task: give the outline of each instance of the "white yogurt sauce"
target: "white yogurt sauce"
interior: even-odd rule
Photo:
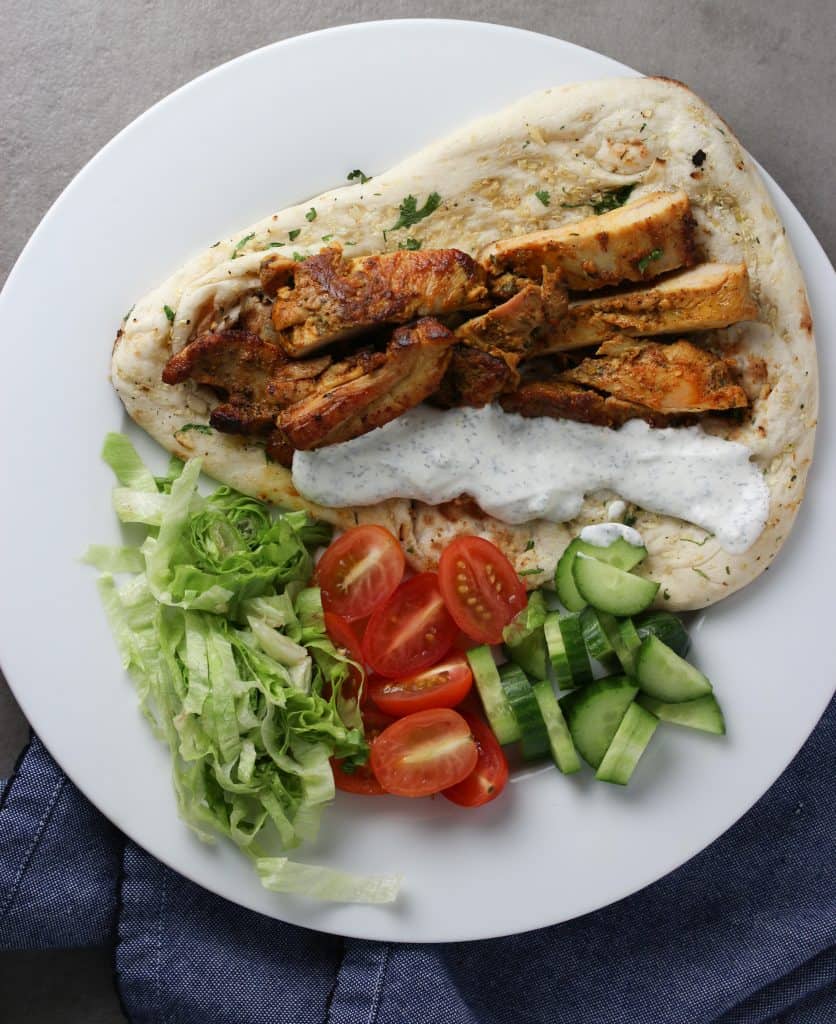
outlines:
[[[705,528],[730,553],[744,552],[760,534],[768,516],[769,492],[761,471],[750,460],[747,447],[706,434],[699,427],[654,429],[639,419],[631,421],[618,430],[566,420],[527,418],[506,413],[496,406],[443,410],[420,405],[381,428],[347,442],[293,455],[293,481],[297,489],[311,500],[329,507],[361,506],[400,496],[436,505],[468,493],[486,513],[512,525],[540,518],[560,523],[574,518],[581,509],[585,494],[608,489],[649,511],[672,515]]]
[[[607,547],[620,537],[629,544],[639,547],[643,546],[643,540],[640,533],[633,528],[618,522],[606,522],[586,526],[581,530],[580,539],[593,546],[600,547]]]

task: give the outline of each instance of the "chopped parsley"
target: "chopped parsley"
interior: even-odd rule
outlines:
[[[294,240],[298,237],[301,232],[301,228],[293,229],[288,232],[288,237],[290,241]]]
[[[302,262],[308,257],[306,257],[295,251],[294,251],[292,255],[293,260],[297,262]]]
[[[127,321],[129,319],[135,308],[135,304],[134,304],[123,317],[123,322]]]
[[[641,133],[645,130],[646,126],[646,122],[643,122],[639,130],[640,134]]]
[[[164,313],[170,324],[173,324],[175,319],[175,312],[171,307],[166,304],[163,308]]]
[[[312,207],[305,213],[305,218],[308,222],[312,222],[317,218],[317,213],[316,208]]]
[[[421,250],[422,241],[412,237],[410,237],[399,243],[398,248],[413,251]]]
[[[253,238],[255,237],[255,233],[250,233],[239,240],[232,249],[232,259],[237,258],[240,254],[241,249]]]
[[[194,431],[198,433],[208,435],[213,433],[212,428],[208,425],[196,423],[187,423],[178,429],[175,433],[181,433],[189,431]]]
[[[647,255],[639,260],[637,264],[638,270],[643,274],[645,273],[651,261],[656,261],[662,258],[664,251],[660,248],[655,248]]]
[[[210,246],[210,248],[214,248],[220,245],[220,240],[218,240]]]
[[[696,546],[701,547],[705,545],[708,540],[713,538],[714,534],[707,534],[700,542],[691,538],[684,537],[680,538],[680,541],[694,544]]]
[[[731,575],[731,573],[730,566],[726,565],[725,568],[726,575]]]
[[[347,176],[347,181],[357,181],[361,184],[364,184],[371,180],[371,176],[367,176],[361,169],[353,169]]]
[[[601,198],[589,204],[596,215],[600,215],[606,212],[619,208],[625,204],[634,188],[634,184],[629,184],[617,189],[601,193]]]
[[[535,567],[527,569],[518,572],[518,576],[523,577],[543,573],[544,571],[542,567]]]
[[[321,240],[324,242],[328,242],[329,241],[333,238],[333,234],[328,234],[321,236]]]
[[[663,595],[662,595],[664,600],[670,600],[671,595],[669,591],[666,587],[663,591]]]
[[[529,539],[525,546],[524,551],[532,550],[535,546],[535,542],[533,539]]]
[[[539,190],[535,192],[536,198],[541,202],[543,206],[547,207],[550,205],[551,199],[550,193],[546,190]]]
[[[278,241],[273,241],[268,244],[268,247],[284,247],[286,243]]]
[[[441,198],[437,192],[433,191],[428,196],[423,206],[419,208],[417,198],[412,195],[406,196],[399,206],[399,216],[397,222],[387,231],[393,231],[413,226],[432,214],[440,206]]]
[[[710,578],[705,572],[698,568],[691,566],[693,572],[694,572],[706,580],[711,582]]]
[[[637,520],[637,517],[635,513],[630,513],[624,516],[623,522],[625,526],[634,526]]]

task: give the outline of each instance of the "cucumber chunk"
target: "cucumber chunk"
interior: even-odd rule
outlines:
[[[559,703],[567,722],[574,744],[581,755],[595,770],[599,766],[627,710],[631,705],[638,691],[632,680],[624,676],[615,676],[596,680],[562,698]]]
[[[574,561],[573,572],[574,581],[580,594],[587,603],[600,610],[619,616],[629,616],[642,611],[651,604],[659,588],[659,584],[642,578],[578,552]]]
[[[725,724],[722,711],[713,693],[693,700],[676,703],[666,703],[640,692],[636,702],[663,721],[703,731],[717,735],[725,735]]]
[[[636,657],[636,678],[642,691],[652,697],[664,702],[675,703],[694,700],[712,692],[711,684],[705,675],[678,655],[669,647],[654,635],[650,635],[643,640]]]
[[[519,728],[521,753],[525,760],[537,759],[548,754],[550,750],[549,736],[538,703],[528,679],[523,671],[514,663],[507,663],[500,668],[499,673],[501,685]]]
[[[628,572],[647,556],[646,547],[631,545],[620,536],[614,542],[606,547],[601,547],[589,544],[577,538],[570,542],[557,564],[555,575],[555,585],[560,601],[569,611],[578,612],[584,608],[587,602],[580,593],[575,583],[573,569],[576,556],[580,553]]]
[[[565,774],[571,774],[580,770],[581,764],[565,719],[555,696],[551,683],[547,679],[534,684],[532,688],[547,730],[552,756],[559,770]]]
[[[517,741],[520,737],[520,730],[501,683],[499,672],[489,646],[485,645],[469,649],[466,655],[472,671],[475,684],[480,696],[486,717],[499,743],[503,745]]]
[[[542,591],[533,591],[529,597],[527,605],[503,631],[503,637],[509,658],[517,664],[529,675],[541,680],[546,679],[548,674],[546,646],[543,625],[548,613]]]
[[[546,619],[544,629],[547,651],[560,688],[570,688],[583,685],[592,680],[592,672],[584,641],[578,613],[562,614],[553,611]]]
[[[608,664],[616,654],[615,649],[601,620],[601,613],[587,605],[580,614],[580,623],[583,637],[589,657]]]
[[[687,657],[691,644],[690,638],[681,620],[670,612],[660,611],[650,611],[640,617],[635,624],[638,635],[642,640],[652,633],[682,657]]]
[[[596,772],[596,779],[620,785],[627,785],[658,724],[658,719],[638,704],[633,702],[628,708]]]
[[[613,648],[618,661],[625,672],[631,676],[635,675],[636,666],[635,657],[641,643],[631,619],[617,619],[611,614],[604,612],[597,612],[599,621]]]

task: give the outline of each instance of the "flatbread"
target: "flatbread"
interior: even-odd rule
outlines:
[[[514,527],[477,513],[466,503],[435,507],[400,499],[358,509],[327,509],[310,504],[294,489],[290,472],[266,460],[263,445],[254,440],[182,427],[207,423],[214,393],[191,382],[172,387],[160,382],[163,364],[212,320],[233,325],[241,299],[259,290],[259,267],[272,242],[284,242],[283,253],[311,254],[323,247],[323,235],[343,244],[348,257],[395,249],[406,233],[419,235],[425,248],[456,247],[474,255],[496,239],[555,227],[590,214],[589,208],[573,208],[597,192],[634,184],[631,200],[653,191],[683,188],[690,197],[697,225],[697,241],[702,259],[747,264],[762,320],[712,332],[712,341],[737,360],[754,406],[751,420],[737,425],[712,421],[705,428],[749,446],[770,490],[770,515],[762,535],[745,554],[730,555],[700,527],[639,509],[631,509],[650,553],[640,571],[661,582],[659,604],[674,610],[705,607],[747,584],[768,566],[787,537],[800,504],[813,452],[818,400],[817,367],[811,317],[802,276],[783,228],[753,162],[722,119],[684,85],[664,78],[628,78],[578,83],[537,93],[430,146],[368,183],[349,185],[274,214],[195,257],[135,306],[113,346],[112,381],[132,418],[169,451],[181,457],[203,456],[205,472],[218,480],[280,506],[304,509],[343,528],[359,522],[380,522],[399,536],[415,569],[433,568],[444,545],[457,532],[475,532],[497,542],[520,570],[542,569],[525,580],[532,587],[549,580],[561,551],[584,524],[603,521],[611,493],[590,494],[578,519],[560,525],[540,520]],[[409,232],[382,234],[397,220],[399,204],[410,193],[421,203],[433,190],[443,197],[440,208]],[[547,207],[534,193],[547,190],[552,198]],[[303,214],[313,205],[317,218],[309,223]]]

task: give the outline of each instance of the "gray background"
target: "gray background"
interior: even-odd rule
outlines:
[[[73,175],[120,129],[162,96],[211,67],[267,42],[329,26],[386,17],[456,17],[508,24],[554,35],[597,50],[648,73],[659,73],[684,80],[719,111],[800,208],[830,255],[836,250],[836,205],[834,201],[836,65],[833,59],[834,17],[832,0],[735,0],[551,0],[417,3],[404,0],[357,0],[335,3],[304,3],[273,0],[234,4],[180,0],[107,3],[102,0],[0,0],[0,283],[6,276],[32,230]],[[111,984],[109,951],[0,954],[0,1018],[9,1024],[60,1020],[65,1024],[123,1021]],[[29,729],[0,675],[0,776],[8,775]],[[412,71],[418,76],[434,73],[429,67]]]

